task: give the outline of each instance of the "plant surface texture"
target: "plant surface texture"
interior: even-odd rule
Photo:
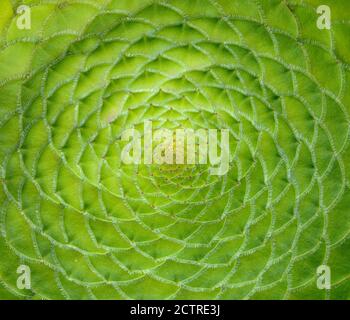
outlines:
[[[350,1],[288,0],[122,0],[20,1],[0,0],[0,299],[350,299],[350,156],[349,133],[350,89]],[[209,174],[209,165],[125,165],[120,161],[121,133],[128,128],[143,128],[145,120],[151,120],[154,128],[230,129],[230,163],[228,172],[222,176]],[[317,7],[327,4],[331,11],[331,29],[319,29]],[[321,265],[330,269],[331,287],[319,289],[317,270]],[[17,22],[21,15],[16,9],[22,5],[28,6],[31,14],[30,29],[20,28]],[[18,283],[22,268],[30,272],[29,286],[22,288]]]

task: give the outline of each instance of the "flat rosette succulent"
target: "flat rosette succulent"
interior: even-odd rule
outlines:
[[[350,2],[342,0],[80,0],[0,0],[0,299],[350,299],[350,149],[349,140],[350,80]],[[210,174],[211,164],[124,163],[120,157],[125,144],[121,136],[128,129],[142,130],[150,121],[154,129],[229,130],[229,166],[224,175]],[[319,5],[330,6],[331,28],[318,28]],[[323,269],[329,277],[322,285]],[[175,141],[166,146],[172,148],[179,144]],[[142,145],[148,140],[141,136]]]

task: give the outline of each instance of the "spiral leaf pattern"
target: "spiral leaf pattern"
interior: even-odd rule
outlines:
[[[350,194],[349,190],[350,158],[349,134],[350,88],[350,5],[347,1],[289,0],[67,0],[15,1],[3,0],[0,6],[0,299],[350,299]],[[230,129],[230,163],[228,172],[221,176],[210,175],[209,165],[126,165],[121,161],[120,152],[124,145],[121,136],[124,129],[139,128],[142,132],[145,121],[152,121],[154,128]],[[331,30],[317,28],[317,7],[328,2],[332,12]],[[317,267],[328,265],[332,272],[332,289],[320,290],[317,286]],[[16,268],[25,264],[31,269],[31,288],[18,290]],[[19,28],[16,8],[24,4],[31,9],[31,26],[29,30]]]

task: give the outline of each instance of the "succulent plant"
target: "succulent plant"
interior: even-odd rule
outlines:
[[[349,134],[350,88],[350,2],[341,0],[72,0],[0,0],[0,299],[350,299],[350,157]],[[121,136],[124,129],[143,128],[144,121],[152,121],[155,128],[230,129],[230,167],[225,175],[210,175],[208,165],[127,165],[120,162]],[[332,14],[331,29],[317,29],[317,7],[328,4]],[[317,287],[317,268],[324,265],[331,269],[331,288],[326,290]],[[30,9],[31,28],[19,28],[17,7],[25,5]],[[24,265],[30,269],[30,288],[18,288],[18,267]]]

